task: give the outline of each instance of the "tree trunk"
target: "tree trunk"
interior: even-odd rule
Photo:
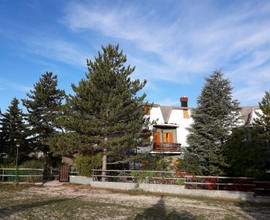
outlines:
[[[107,170],[107,154],[106,156],[107,149],[104,149],[104,151],[102,163],[102,170]],[[106,172],[104,171],[102,171],[102,177],[103,175],[102,180],[102,182],[105,182],[106,180],[106,176],[105,178]]]
[[[105,170],[107,170],[107,148],[105,148],[103,152],[105,153],[103,153],[102,166],[102,171],[103,169],[102,174],[102,182],[105,182],[106,180],[106,176],[105,178],[106,173]],[[108,141],[108,135],[105,135],[104,142],[106,145]]]
[[[43,150],[43,161],[44,165],[43,163],[43,169],[46,170],[47,168],[47,150],[46,148],[44,152]]]

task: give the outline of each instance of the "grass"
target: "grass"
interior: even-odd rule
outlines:
[[[222,214],[226,220],[244,219],[247,217],[244,213],[250,209],[257,211],[257,213],[263,213],[263,217],[270,217],[270,204],[264,203],[255,203],[232,200],[217,199],[201,197],[183,196],[160,193],[147,192],[136,190],[125,191],[121,190],[107,190],[100,195],[95,188],[85,185],[67,184],[62,186],[63,189],[54,194],[38,194],[31,191],[30,185],[12,185],[0,184],[0,219],[48,219],[52,218],[57,219],[133,219],[137,220],[142,219],[192,219],[196,220],[215,219],[216,210],[222,210]],[[147,207],[139,203],[134,206],[134,201],[137,201],[142,196],[147,196],[141,198],[154,198],[155,204]],[[180,206],[168,205],[168,200],[172,200],[179,204],[183,204],[183,208]],[[124,194],[128,201],[117,201],[121,194]],[[48,188],[40,186],[40,190],[46,191]],[[74,194],[66,193],[65,188]],[[191,207],[188,206],[184,207],[186,203],[191,204]],[[97,194],[88,194],[93,191]],[[212,211],[212,207],[217,209]],[[38,186],[34,186],[38,190]]]

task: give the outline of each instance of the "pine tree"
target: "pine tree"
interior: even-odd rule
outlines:
[[[53,72],[45,72],[47,73],[40,76],[42,76],[36,84],[34,84],[34,90],[29,90],[31,91],[27,95],[30,99],[22,99],[23,105],[28,109],[27,119],[31,129],[31,133],[34,140],[35,149],[43,152],[44,156],[44,167],[46,170],[47,164],[47,152],[51,149],[47,143],[50,137],[54,134],[59,133],[55,124],[56,117],[57,119],[61,107],[61,103],[65,96],[65,91],[63,90],[57,89],[57,75],[53,76]]]
[[[258,117],[256,118],[255,119],[255,123],[253,127],[254,132],[256,133],[255,138],[259,139],[262,144],[260,146],[263,152],[263,158],[261,158],[262,168],[263,169],[270,169],[270,92],[266,91],[264,96],[261,102],[259,102],[259,107],[262,113],[262,114],[259,112],[255,112]]]
[[[147,94],[140,96],[135,95],[146,85],[146,79],[141,84],[140,80],[131,80],[130,75],[134,72],[135,67],[131,68],[130,65],[126,68],[124,65],[127,59],[122,50],[119,53],[119,45],[113,46],[109,44],[106,48],[102,46],[103,53],[98,52],[98,57],[95,57],[95,62],[87,59],[87,63],[89,74],[86,73],[86,78],[80,81],[78,86],[72,85],[75,95],[70,95],[66,102],[65,113],[59,122],[65,129],[65,133],[52,139],[55,154],[67,154],[78,150],[87,152],[90,149],[103,152],[102,167],[103,171],[107,169],[107,159],[111,163],[130,160],[129,157],[135,153],[134,149],[139,146],[144,146],[144,139],[151,134],[148,132],[150,123],[149,118],[145,116],[144,106],[148,104],[143,102]]]
[[[202,90],[201,95],[198,96],[197,101],[197,107],[191,116],[194,121],[190,128],[188,128],[189,134],[187,138],[187,143],[191,146],[186,149],[184,155],[185,160],[182,164],[182,169],[185,169],[189,173],[209,175],[210,174],[222,174],[222,169],[219,167],[226,167],[226,161],[224,157],[221,153],[222,146],[224,145],[233,128],[235,128],[240,119],[239,112],[240,110],[238,101],[232,99],[232,89],[229,79],[224,79],[221,70],[215,70],[210,76],[209,78],[205,78],[206,82]]]
[[[0,142],[1,152],[5,153],[8,157],[6,162],[15,164],[16,158],[17,149],[16,144],[20,144],[18,159],[19,159],[19,162],[28,157],[28,154],[32,151],[30,141],[31,140],[27,139],[29,132],[26,125],[24,121],[24,115],[22,109],[18,108],[19,103],[18,99],[14,98],[12,99],[11,104],[8,108],[6,113],[2,114],[2,118],[0,120],[1,129]]]

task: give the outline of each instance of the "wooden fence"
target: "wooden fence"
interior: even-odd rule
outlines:
[[[1,183],[5,183],[22,182],[43,182],[43,169],[24,168],[18,168],[17,171],[18,172],[16,176],[16,168],[0,168],[0,181]]]

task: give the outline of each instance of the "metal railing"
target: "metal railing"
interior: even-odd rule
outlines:
[[[175,171],[162,171],[130,170],[105,170],[106,174],[107,175],[102,175],[102,169],[95,169],[91,170],[93,171],[92,175],[93,181],[101,181],[102,177],[106,177],[106,181],[111,182],[139,182],[143,183],[164,184],[179,184],[179,180],[182,180],[182,185],[184,182],[184,178],[179,176],[178,177],[179,173]]]
[[[181,144],[177,143],[154,143],[153,146],[153,151],[158,152],[181,152]]]
[[[93,169],[93,173],[92,175],[93,181],[101,181],[104,176],[107,182],[135,182],[151,184],[167,184],[184,185],[186,189],[213,190],[236,191],[253,192],[255,197],[256,195],[264,196],[270,196],[270,182],[262,181],[255,181],[255,177],[235,177],[213,176],[200,176],[188,175],[184,172],[168,171],[159,171],[137,170],[105,170],[106,175],[102,175],[102,169]]]

